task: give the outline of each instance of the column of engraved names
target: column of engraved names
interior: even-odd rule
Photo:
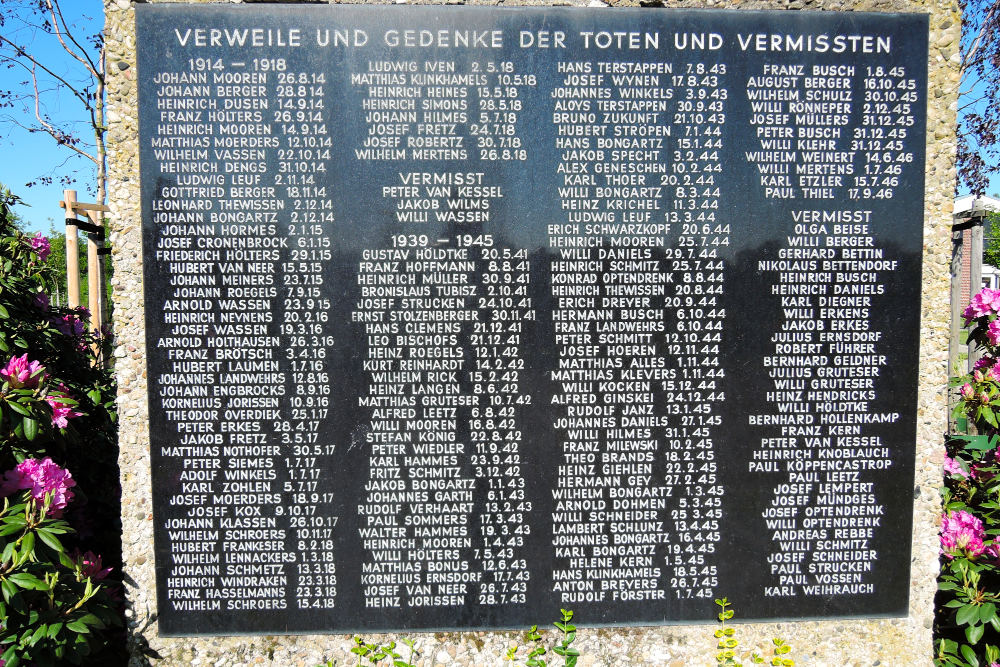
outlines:
[[[847,65],[764,64],[759,71],[752,74],[746,82],[746,93],[749,101],[754,138],[760,149],[745,152],[746,159],[754,164],[766,198],[778,200],[829,200],[846,196],[850,176],[855,173],[855,153],[845,129],[851,122],[856,109],[852,79],[858,68]]]
[[[528,262],[525,251],[495,248],[489,235],[459,235],[454,239],[458,248],[427,247],[428,236],[399,234],[393,242],[406,248],[367,250],[358,270],[363,294],[353,318],[363,323],[368,334],[370,395],[359,400],[363,406],[374,407],[367,440],[372,448],[366,502],[358,507],[366,522],[359,530],[365,548],[371,550],[372,562],[363,565],[368,605],[452,606],[466,604],[469,593],[481,604],[523,603],[529,574],[520,550],[528,533],[526,513],[530,511],[520,471],[519,408],[531,401],[520,392],[522,322],[535,317],[527,293]],[[426,180],[418,174],[407,180]],[[486,503],[473,505],[477,496]]]
[[[174,561],[167,577],[167,598],[188,597],[187,609],[283,609],[286,586],[284,533],[273,512],[282,499],[274,485],[278,447],[268,439],[269,423],[276,418],[283,380],[274,355],[279,341],[272,328],[275,267],[280,248],[275,217],[282,204],[271,192],[256,187],[273,143],[265,124],[267,73],[229,70],[220,62],[191,60],[188,72],[160,74],[156,102],[163,109],[151,141],[162,178],[153,202],[154,224],[160,225],[157,243],[157,260],[166,261],[174,290],[162,307],[165,323],[186,323],[187,340],[159,340],[159,347],[177,347],[167,358],[187,358],[186,366],[157,379],[161,385],[175,385],[175,399],[162,405],[167,420],[177,424],[180,447],[165,447],[161,455],[180,462],[180,489],[169,502],[190,518],[170,520],[178,530],[167,532]],[[181,561],[198,561],[196,578],[174,577]],[[201,411],[178,410],[179,402],[201,402]]]
[[[281,263],[280,330],[282,337],[282,367],[290,382],[283,416],[272,424],[281,442],[287,478],[282,487],[289,502],[278,511],[287,515],[289,543],[294,556],[294,605],[300,609],[336,607],[337,579],[335,541],[338,519],[330,508],[335,496],[322,472],[333,469],[336,442],[320,436],[323,423],[329,418],[332,384],[326,356],[336,343],[329,331],[331,300],[323,290],[323,272],[333,258],[332,238],[338,222],[326,181],[332,168],[331,157],[335,141],[328,129],[326,103],[327,77],[325,72],[293,69],[281,59],[266,61],[276,84],[274,91],[273,129],[279,140],[271,190],[282,196],[288,206],[281,223],[287,240]]]
[[[750,471],[767,474],[776,482],[771,500],[761,513],[776,550],[768,556],[773,583],[765,588],[765,596],[823,595],[874,592],[874,582],[865,579],[878,555],[870,544],[885,512],[875,495],[870,472],[887,469],[892,464],[890,453],[878,435],[869,434],[866,425],[896,422],[899,414],[874,411],[878,379],[886,368],[886,356],[878,351],[884,332],[871,328],[872,298],[883,293],[883,276],[897,268],[897,261],[860,259],[864,256],[883,255],[871,236],[871,211],[802,211],[797,216],[814,222],[799,225],[789,240],[802,237],[817,249],[811,253],[796,253],[798,258],[761,261],[761,270],[777,273],[770,290],[781,299],[784,321],[771,338],[775,354],[764,357],[774,387],[766,396],[774,413],[751,416],[751,424],[769,427],[750,463]]]
[[[778,250],[778,259],[761,263],[762,270],[778,272],[770,291],[780,299],[784,322],[771,339],[775,354],[764,358],[775,390],[766,392],[775,413],[752,417],[752,423],[771,426],[749,465],[751,472],[778,473],[771,503],[761,512],[776,549],[767,559],[773,582],[763,590],[769,596],[869,594],[876,590],[869,574],[879,555],[872,545],[885,510],[876,495],[872,474],[892,465],[889,449],[870,431],[872,425],[896,422],[898,414],[876,411],[877,382],[886,366],[886,356],[879,353],[884,333],[872,327],[873,301],[885,292],[885,277],[899,268],[876,243],[877,220],[871,210],[808,208],[808,203],[791,211],[787,247]],[[842,65],[801,68],[784,82],[795,97],[830,107],[802,108],[789,104],[792,115],[755,116],[753,122],[774,124],[757,128],[758,135],[787,137],[776,149],[797,152],[803,163],[796,166],[800,187],[785,198],[828,199],[836,197],[890,199],[903,168],[913,157],[900,149],[907,130],[893,127],[891,138],[878,123],[912,125],[906,105],[892,108],[901,115],[875,116],[871,91],[881,89],[911,101],[913,84],[901,67],[894,70],[897,80],[875,78],[884,74],[881,68]],[[863,102],[860,126],[848,133],[844,128]]]
[[[451,573],[468,571],[472,513],[471,490],[474,484],[465,465],[466,444],[460,438],[457,408],[466,404],[458,373],[468,362],[458,334],[462,324],[478,315],[465,295],[447,295],[449,287],[466,282],[475,269],[465,250],[430,247],[424,246],[365,250],[371,260],[359,263],[358,281],[372,289],[364,290],[352,318],[364,324],[367,335],[369,394],[359,398],[360,405],[373,407],[365,444],[370,448],[369,479],[358,513],[363,520],[359,532],[367,551],[362,567],[366,605],[391,607],[416,606],[452,606],[465,604],[464,584],[454,588],[449,580]],[[411,245],[405,235],[399,235],[397,245]],[[394,274],[376,278],[370,274]]]
[[[423,398],[421,414],[437,431],[431,441],[419,443],[410,454],[432,454],[449,466],[442,479],[413,479],[403,490],[416,493],[390,496],[422,503],[428,518],[406,517],[420,539],[413,542],[427,558],[424,571],[386,572],[398,566],[370,564],[364,576],[366,586],[394,598],[400,590],[420,605],[457,606],[474,600],[482,604],[523,603],[529,574],[521,551],[528,529],[525,512],[531,511],[520,472],[520,432],[516,411],[530,400],[520,395],[522,319],[533,318],[527,282],[529,266],[525,251],[497,247],[491,234],[472,233],[489,227],[494,204],[505,196],[498,185],[490,185],[484,171],[460,170],[397,171],[381,189],[382,198],[390,203],[398,233],[392,236],[393,249],[377,256],[413,260],[414,288],[362,287],[379,296],[402,290],[448,302],[456,308],[476,309],[446,322],[403,324],[397,344],[419,344],[422,333],[425,345],[451,345],[455,358],[434,361],[416,381],[448,383],[444,393],[433,391]],[[509,144],[520,142],[516,130],[519,91],[508,63],[472,62],[465,73],[452,61],[368,61],[368,72],[351,77],[354,84],[367,86],[368,133],[385,132],[389,138],[376,151],[369,137],[354,151],[359,159],[465,160],[472,156],[488,163],[513,158],[485,151],[499,132]],[[371,544],[394,527],[365,526],[362,537]],[[499,118],[487,112],[500,107],[516,112]],[[409,467],[431,459],[412,456],[404,461]],[[424,475],[405,466],[407,476],[443,477],[437,473]],[[379,323],[365,322],[368,332],[383,332]],[[491,86],[504,71],[508,86]],[[369,363],[385,371],[391,370],[388,361]],[[375,495],[385,485],[371,481],[372,499]]]
[[[556,563],[552,585],[564,604],[626,599],[636,593],[655,595],[660,571],[653,562],[654,545],[665,537],[655,509],[631,509],[622,503],[662,503],[667,491],[653,481],[653,460],[658,447],[648,423],[635,428],[622,422],[652,416],[653,400],[648,381],[629,379],[637,367],[656,368],[653,335],[662,322],[662,310],[650,306],[650,296],[639,296],[629,274],[640,269],[654,275],[660,267],[649,246],[662,245],[666,226],[648,222],[659,206],[659,189],[644,184],[660,158],[659,151],[642,148],[642,161],[615,159],[635,148],[636,142],[652,145],[663,138],[618,138],[625,145],[611,153],[611,143],[620,130],[655,124],[662,110],[639,109],[640,100],[618,100],[621,86],[592,62],[562,61],[558,63],[559,86],[552,91],[552,119],[556,132],[558,193],[565,220],[549,226],[549,244],[556,256],[549,264],[554,302],[552,317],[559,366],[550,373],[558,388],[552,400],[557,407],[554,426],[561,435],[562,459],[558,468],[552,518]],[[642,229],[627,227],[622,208],[629,199],[634,186],[649,190],[626,213]],[[616,78],[650,77],[657,91],[659,75],[638,72],[615,74]],[[636,263],[636,268],[612,271],[611,262]],[[636,326],[640,309],[643,322],[633,332],[620,327],[621,322]],[[666,108],[665,100],[652,100],[651,107]],[[615,102],[621,109],[598,108]],[[635,545],[637,532],[648,536]],[[641,357],[626,364],[625,355]]]
[[[564,451],[565,465],[560,467],[553,520],[557,550],[569,567],[555,571],[554,586],[565,602],[654,599],[664,594],[656,589],[661,572],[656,546],[671,538],[664,520],[674,483],[687,481],[671,463],[686,469],[681,452],[663,453],[669,418],[663,414],[664,386],[678,375],[666,357],[667,329],[665,310],[673,277],[667,274],[664,256],[671,231],[664,199],[673,193],[667,163],[672,133],[671,117],[676,111],[673,65],[666,63],[559,63],[563,86],[554,90],[553,115],[562,162],[558,165],[560,199],[567,223],[549,226],[550,242],[559,259],[552,263],[553,296],[557,299],[553,315],[560,368],[551,374],[563,389],[553,400],[566,407],[556,426],[565,430]]]
[[[181,300],[217,286],[215,269],[218,251],[194,248],[198,227],[207,227],[205,204],[198,190],[177,189],[157,193],[153,203],[152,223],[157,229],[155,260],[164,266],[170,287],[168,294],[178,305],[162,312],[166,335],[156,341],[157,348],[165,348],[166,371],[151,379],[158,387],[157,396],[160,409],[184,410],[173,415],[177,445],[161,447],[160,455],[183,466],[180,492],[168,500],[187,516],[169,519],[164,525],[170,542],[167,597],[174,610],[221,609],[221,601],[206,599],[203,590],[215,586],[220,570],[220,556],[216,550],[218,509],[207,507],[201,488],[184,484],[212,482],[218,472],[214,464],[224,438],[206,418],[216,413],[223,400],[211,395],[219,374],[220,363],[207,360],[201,350],[210,326],[218,322],[217,314],[200,299],[197,307],[180,308]],[[155,81],[159,122],[151,142],[164,182],[175,184],[177,178],[197,170],[207,174],[219,168],[207,160],[214,128],[201,117],[210,109],[218,108],[215,100],[191,98],[192,90],[203,91],[208,81],[208,73],[171,73],[160,74]]]

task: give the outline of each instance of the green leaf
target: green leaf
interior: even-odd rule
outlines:
[[[0,562],[6,563],[12,561],[14,556],[14,551],[15,543],[16,542],[12,541],[7,543],[3,550],[2,555],[0,555]]]
[[[23,529],[23,525],[19,525],[11,523],[0,527],[0,536],[4,536],[19,532]],[[1,560],[7,560],[5,557]]]
[[[21,546],[20,550],[22,554],[28,554],[33,553],[34,549],[35,539],[35,534],[29,531],[21,540]]]
[[[91,613],[89,613],[77,619],[81,622],[89,626],[93,626],[102,629],[106,627],[102,620],[95,615]]]
[[[30,645],[34,646],[41,639],[47,635],[48,625],[43,624],[38,627],[29,640]]]
[[[59,622],[58,623],[54,623],[48,626],[48,632],[47,634],[50,639],[54,639],[56,637],[63,627],[63,623]]]
[[[87,625],[83,623],[78,620],[71,622],[66,624],[66,628],[75,632],[82,634],[88,634],[90,630]]]
[[[959,610],[956,615],[956,623],[959,625],[967,625],[975,621],[978,621],[979,615],[979,608],[977,605],[965,604]]]
[[[22,415],[30,417],[31,413],[23,406],[19,403],[15,401],[8,401],[7,403],[10,408],[16,412]]]
[[[9,318],[9,314],[6,308],[1,304],[0,305],[0,318],[4,318],[5,319]]]
[[[987,602],[981,606],[979,614],[980,620],[983,623],[987,623],[996,616],[997,609],[995,604]]]
[[[999,436],[995,435],[991,436],[987,435],[958,435],[953,437],[953,440],[964,442],[963,449],[975,451],[984,451],[993,450],[997,448]]]
[[[979,667],[979,661],[974,651],[970,646],[966,644],[962,644],[960,647],[960,651],[965,658],[968,663],[973,667]]]
[[[18,592],[17,587],[6,578],[0,580],[0,589],[5,601],[10,601],[10,599],[16,596]]]
[[[978,625],[972,625],[966,628],[965,634],[968,641],[972,644],[976,644],[982,637],[984,632],[985,626],[976,624]]]
[[[8,579],[17,586],[24,589],[45,590],[48,588],[45,583],[36,577],[26,572],[18,572],[9,576]]]
[[[25,417],[22,421],[25,439],[32,442],[36,437],[38,433],[38,422],[33,418],[29,417]]]
[[[22,595],[18,594],[12,596],[10,600],[10,604],[17,613],[22,614],[28,614],[29,612]],[[18,590],[11,583],[10,585],[16,590]]]
[[[52,535],[50,530],[39,528],[36,531],[40,539],[48,546],[59,553],[64,553],[64,548],[59,540],[53,535]]]

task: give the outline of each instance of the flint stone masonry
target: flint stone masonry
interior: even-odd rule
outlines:
[[[910,602],[909,616],[895,619],[740,625],[740,646],[766,649],[772,636],[781,636],[794,647],[793,656],[799,665],[918,665],[931,663],[931,627],[938,558],[937,538],[942,452],[939,435],[945,430],[945,397],[947,352],[951,197],[954,178],[955,127],[960,19],[956,5],[946,2],[873,1],[856,3],[795,1],[787,2],[667,2],[664,7],[910,12],[930,14],[926,180],[920,358]],[[126,0],[106,0],[109,76],[109,202],[111,206],[117,348],[115,352],[120,391],[123,546],[126,568],[131,665],[315,665],[331,658],[342,664],[351,664],[350,636],[322,636],[163,638],[157,634],[150,471],[142,277],[141,218],[140,214],[134,5]],[[583,653],[580,665],[706,665],[714,662],[715,644],[711,626],[583,629],[576,644]],[[505,632],[415,633],[421,665],[499,665],[508,646],[525,643],[520,633]],[[638,2],[620,2],[608,7],[639,6]],[[544,626],[553,619],[538,617],[537,622]],[[548,3],[523,2],[510,4],[543,5]]]

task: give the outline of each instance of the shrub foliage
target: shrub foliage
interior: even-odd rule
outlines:
[[[8,667],[27,665],[114,664],[121,657],[116,651],[121,635],[119,582],[121,543],[115,400],[116,391],[110,371],[98,361],[110,351],[110,337],[87,332],[87,311],[52,307],[47,296],[55,278],[44,262],[50,247],[45,237],[24,235],[15,228],[9,209],[12,197],[4,192],[0,201],[0,481],[0,660]]]

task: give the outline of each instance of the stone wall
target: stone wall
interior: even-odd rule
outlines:
[[[891,666],[931,664],[931,631],[938,562],[939,491],[946,415],[945,395],[948,339],[950,234],[954,169],[960,23],[957,2],[943,0],[611,0],[608,7],[644,6],[758,9],[919,12],[930,13],[930,38],[922,313],[910,608],[907,618],[891,619],[742,625],[737,630],[743,648],[768,646],[772,636],[783,636],[792,646],[797,665],[834,667],[880,665]],[[339,664],[354,664],[349,635],[164,638],[157,635],[145,353],[135,62],[134,3],[129,0],[105,0],[108,55],[109,189],[117,346],[115,352],[119,386],[123,542],[131,665],[247,665],[312,666],[332,658]],[[714,664],[713,626],[583,629],[576,644],[582,652],[580,666],[629,664],[680,667]],[[525,643],[519,633],[503,632],[415,633],[422,665],[499,665],[508,646]],[[582,6],[606,6],[599,0],[576,0],[550,3],[539,0],[507,0],[506,5],[572,4]],[[538,618],[539,625],[554,619]]]

